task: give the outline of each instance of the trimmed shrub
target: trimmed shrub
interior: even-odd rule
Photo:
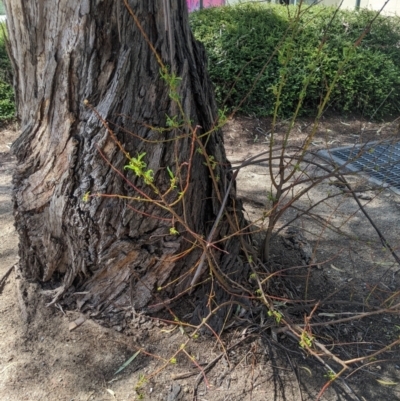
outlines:
[[[260,116],[274,115],[275,104],[279,93],[279,116],[287,116],[293,113],[302,97],[300,114],[315,115],[320,103],[335,78],[336,84],[331,93],[328,105],[329,109],[341,113],[360,113],[367,117],[381,117],[400,114],[400,21],[398,17],[378,17],[357,48],[352,46],[362,35],[375,13],[370,11],[337,11],[332,7],[314,6],[309,8],[296,18],[296,6],[262,5],[252,3],[241,5],[207,9],[191,14],[191,24],[195,37],[205,45],[209,60],[209,73],[214,84],[218,103],[233,108],[245,98],[257,78],[255,88],[240,108],[243,112]]]
[[[8,56],[6,48],[6,39],[5,35],[6,29],[5,24],[0,24],[0,92],[0,121],[9,120],[15,117],[15,104],[14,93],[12,85],[12,68]]]

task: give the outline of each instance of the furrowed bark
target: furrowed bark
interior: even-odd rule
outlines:
[[[166,127],[166,116],[174,117],[178,112],[169,95],[170,87],[160,78],[160,65],[121,0],[60,0],[56,4],[50,0],[5,0],[19,116],[21,123],[21,135],[12,147],[19,163],[14,175],[14,197],[16,225],[20,240],[19,250],[21,267],[26,278],[59,285],[53,294],[56,299],[67,290],[86,293],[75,297],[79,307],[116,324],[129,305],[139,308],[179,294],[191,282],[190,274],[155,296],[158,288],[193,268],[201,255],[200,247],[181,259],[172,257],[191,247],[194,237],[177,224],[178,236],[169,235],[171,213],[148,202],[137,202],[98,196],[85,203],[82,199],[85,193],[137,196],[137,192],[114,170],[117,169],[139,189],[150,194],[148,186],[123,167],[129,163],[92,109],[83,103],[87,99],[103,120],[108,120],[118,139],[132,157],[146,152],[145,161],[153,171],[157,187],[164,191],[170,186],[166,167],[173,168],[189,160],[192,138],[189,128],[160,133],[150,127]],[[190,31],[185,0],[171,1],[170,20],[166,14],[163,0],[130,0],[129,4],[164,63],[170,66],[181,79],[179,91],[185,114],[191,121],[193,127],[200,126],[199,134],[211,130],[218,116],[212,88],[206,72],[204,49],[194,40]],[[183,167],[182,181],[190,173],[190,187],[183,200],[173,208],[180,216],[184,216],[191,230],[206,237],[218,212],[219,202],[204,157],[195,151],[191,168]],[[224,150],[221,131],[216,131],[202,139],[208,152],[218,163],[215,171],[221,195],[231,174]],[[221,269],[233,279],[244,273],[238,258],[240,247],[237,237],[218,245],[224,252],[214,252]],[[224,218],[216,234],[217,239],[229,234],[231,229]],[[230,295],[218,287],[216,303],[230,299]],[[198,315],[205,315],[207,308],[201,305]],[[186,134],[186,138],[161,142]],[[233,190],[229,205],[233,204],[235,195]],[[239,222],[242,218],[241,212],[236,210]]]

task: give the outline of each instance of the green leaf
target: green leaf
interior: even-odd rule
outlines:
[[[120,366],[114,374],[115,375],[116,375],[122,371],[138,356],[141,351],[139,349],[135,354]]]
[[[167,169],[169,175],[171,179],[174,179],[175,178],[173,173],[168,166]]]
[[[171,227],[169,230],[170,235],[179,235],[179,233],[176,229],[175,227]]]

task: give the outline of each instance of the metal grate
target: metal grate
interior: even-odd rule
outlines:
[[[400,142],[394,143],[379,143],[375,142],[367,145],[361,145],[321,151],[319,152],[321,156],[340,165],[345,165],[348,170],[356,172],[364,172],[368,174],[371,181],[381,186],[389,187],[398,194],[400,194]]]

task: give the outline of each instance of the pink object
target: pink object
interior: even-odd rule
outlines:
[[[201,8],[201,4],[202,2],[202,8],[213,7],[225,5],[225,0],[204,0],[201,2],[201,0],[187,0],[187,3],[189,12],[200,9]]]

